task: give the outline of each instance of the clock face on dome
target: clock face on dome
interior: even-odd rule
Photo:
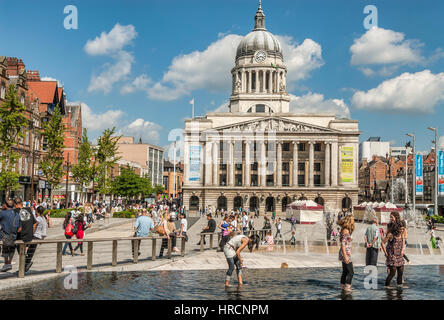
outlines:
[[[258,63],[263,62],[264,62],[267,57],[267,55],[265,51],[261,50],[259,51],[257,51],[255,55],[255,59]]]

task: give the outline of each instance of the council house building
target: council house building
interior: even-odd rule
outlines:
[[[358,121],[337,118],[334,114],[306,114],[289,111],[290,97],[286,90],[287,71],[281,45],[276,37],[266,29],[264,13],[260,4],[255,17],[254,30],[243,38],[238,47],[232,73],[232,93],[227,112],[208,112],[206,116],[185,120],[184,141],[184,171],[183,204],[191,212],[208,207],[229,210],[241,208],[248,210],[258,209],[261,214],[275,211],[278,215],[284,213],[288,204],[295,200],[304,199],[312,200],[333,210],[349,209],[358,202],[358,169],[359,136]]]

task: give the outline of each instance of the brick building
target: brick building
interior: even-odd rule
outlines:
[[[183,180],[183,170],[184,168],[183,163],[177,163],[175,173],[174,172],[174,164],[169,161],[164,161],[163,182],[164,189],[164,194],[170,199],[181,198],[182,194]],[[174,186],[174,178],[176,182]]]
[[[39,108],[39,98],[31,93],[29,86],[29,81],[24,62],[16,57],[10,57],[0,56],[0,103],[3,103],[10,85],[15,85],[17,89],[17,97],[20,103],[26,106],[25,116],[28,120],[28,125],[25,129],[25,136],[19,140],[14,149],[20,156],[17,162],[15,169],[20,175],[19,180],[20,185],[19,189],[14,192],[12,196],[20,196],[26,200],[30,200],[32,198],[36,199],[39,185],[38,171],[41,148],[41,133],[40,135],[41,124]],[[3,193],[0,197],[4,197]]]

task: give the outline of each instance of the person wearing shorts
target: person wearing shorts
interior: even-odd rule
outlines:
[[[230,235],[231,239],[225,244],[224,249],[224,254],[226,258],[229,267],[226,275],[225,286],[228,287],[233,272],[236,267],[236,272],[237,274],[239,287],[243,284],[242,279],[242,259],[240,253],[252,240],[248,237],[244,235],[234,235],[234,231]]]

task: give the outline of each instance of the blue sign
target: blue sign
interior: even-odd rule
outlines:
[[[444,151],[440,150],[438,153],[438,191],[440,196],[444,196]]]
[[[189,181],[200,181],[201,160],[200,157],[201,151],[201,147],[199,146],[190,146],[190,167],[189,165],[190,170],[189,177]]]
[[[416,157],[416,195],[423,195],[424,186],[423,171],[423,155],[419,154],[417,154]]]

